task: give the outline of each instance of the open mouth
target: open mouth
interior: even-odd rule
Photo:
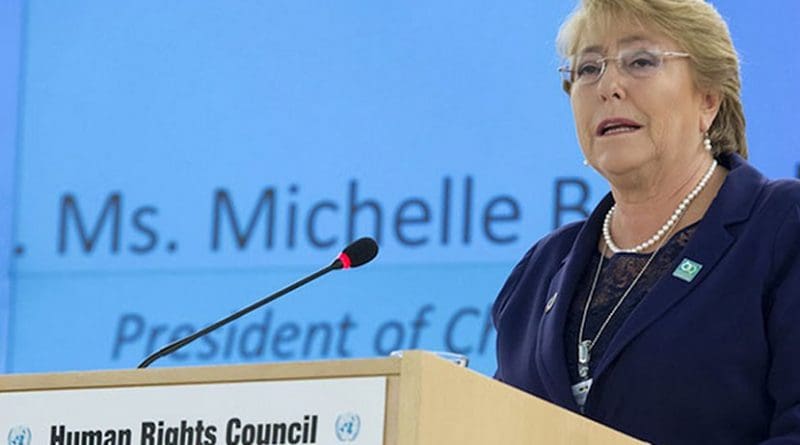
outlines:
[[[634,132],[643,127],[636,122],[625,119],[611,119],[609,120],[605,120],[598,125],[596,134],[599,136],[611,136],[613,135],[630,133]]]

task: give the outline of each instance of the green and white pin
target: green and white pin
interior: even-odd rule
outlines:
[[[691,282],[695,278],[702,268],[702,264],[698,263],[687,258],[684,258],[681,262],[676,268],[673,272],[673,276],[687,282]]]

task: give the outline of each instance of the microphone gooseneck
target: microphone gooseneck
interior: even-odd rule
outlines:
[[[137,367],[141,369],[145,368],[158,359],[171,353],[199,338],[259,308],[292,291],[334,270],[345,269],[356,267],[366,264],[376,257],[378,250],[378,245],[373,239],[365,237],[357,240],[348,245],[331,264],[295,282],[272,294],[265,297],[202,329],[186,337],[177,340],[167,345],[146,357]]]

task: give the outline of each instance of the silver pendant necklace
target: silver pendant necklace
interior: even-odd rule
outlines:
[[[665,237],[649,257],[647,261],[605,319],[598,331],[592,339],[584,339],[584,331],[589,308],[593,298],[607,250],[605,244],[604,246],[586,303],[583,312],[579,330],[577,350],[578,356],[578,373],[581,381],[572,386],[573,395],[582,413],[593,381],[589,375],[592,349],[610,321],[648,268],[668,237]]]
[[[639,247],[628,251],[624,251],[616,247],[610,235],[610,220],[616,205],[612,206],[606,216],[603,228],[604,241],[601,255],[584,308],[579,329],[577,349],[578,361],[578,373],[581,381],[572,386],[573,395],[581,411],[584,411],[585,402],[594,380],[590,376],[591,352],[606,327],[643,275],[684,215],[686,210],[693,200],[705,187],[716,169],[717,161],[713,159],[711,165],[697,185],[682,202],[670,218],[669,224],[664,226],[657,234],[658,236],[644,243],[647,247],[657,244],[656,248],[649,257],[645,264],[608,315],[596,334],[592,339],[584,339],[584,331],[588,313],[596,288],[608,247],[615,253],[620,252],[639,252],[644,249]]]
[[[650,255],[645,264],[628,287],[606,318],[596,334],[592,339],[584,339],[584,331],[589,309],[595,292],[604,260],[607,250],[604,246],[586,303],[583,312],[579,330],[578,355],[578,366],[579,376],[583,379],[588,379],[589,365],[591,358],[591,350],[618,309],[619,309],[650,265],[658,252],[663,245],[665,240],[661,240],[659,246]]]

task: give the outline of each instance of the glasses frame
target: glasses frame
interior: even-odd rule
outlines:
[[[615,57],[603,57],[595,61],[600,64],[600,72],[594,80],[579,82],[576,77],[575,69],[571,68],[570,64],[565,64],[557,69],[561,74],[563,84],[565,91],[569,92],[572,86],[576,84],[583,85],[591,85],[597,83],[603,77],[606,72],[609,61],[614,61],[619,71],[633,78],[646,78],[651,76],[638,77],[631,74],[623,65],[621,52]],[[653,72],[654,75],[663,65],[665,60],[671,58],[690,58],[691,54],[685,52],[673,51],[649,50],[640,50],[657,56],[659,63],[658,69]]]

